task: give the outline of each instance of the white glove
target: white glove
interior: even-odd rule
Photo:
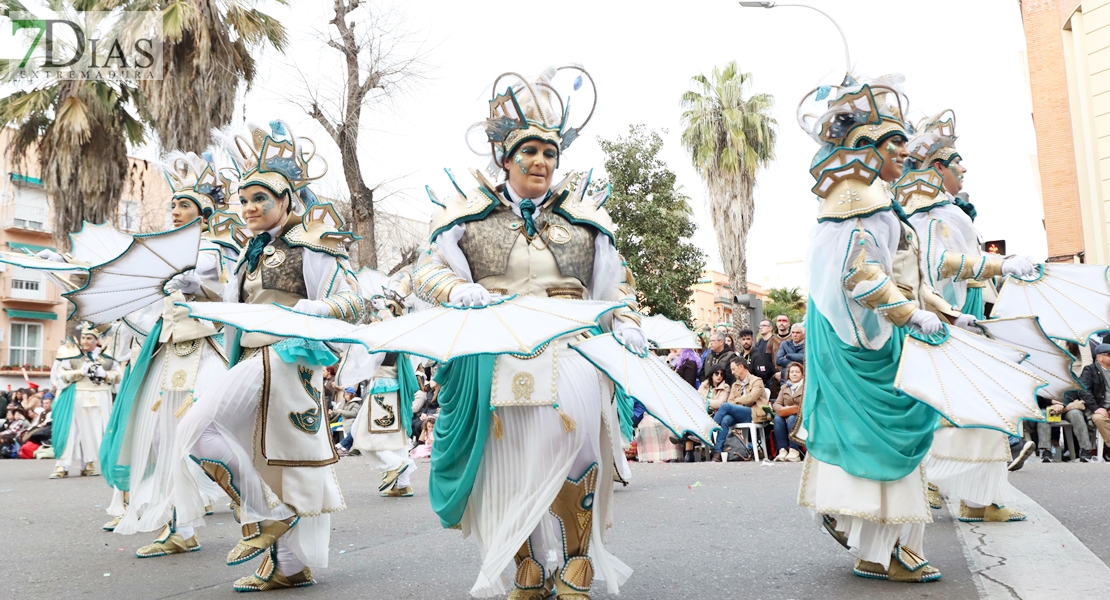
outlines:
[[[1027,277],[1032,276],[1035,272],[1035,266],[1030,258],[1022,256],[1014,256],[1004,260],[1001,271],[1003,275],[1015,275],[1021,277]]]
[[[373,308],[380,311],[385,309],[386,307],[385,299],[381,297],[376,297],[371,300],[371,304]]]
[[[934,314],[925,310],[918,309],[910,316],[909,324],[917,329],[921,332],[927,335],[935,334],[942,330],[943,325],[940,319]]]
[[[48,249],[44,249],[39,252],[34,256],[41,259],[59,263],[65,263],[64,258],[59,254],[55,252]]]
[[[975,316],[970,314],[962,314],[955,320],[955,325],[963,329],[977,333],[980,333],[975,326],[976,320],[977,320]]]
[[[464,283],[458,285],[452,289],[449,298],[450,304],[466,307],[481,307],[490,304],[492,298],[488,290],[479,284],[473,283]]]
[[[301,299],[292,307],[294,311],[316,316],[328,316],[331,312],[331,307],[325,302],[321,300],[315,300]]]
[[[192,273],[181,273],[170,279],[164,286],[166,291],[170,292],[179,291],[183,294],[195,294],[201,290],[201,283],[198,277]]]
[[[106,378],[106,373],[105,369],[101,366],[96,366],[92,373],[96,377],[102,379]]]
[[[614,320],[613,325],[613,330],[614,336],[626,346],[631,351],[637,354],[643,354],[647,348],[647,341],[646,336],[641,328],[634,323],[620,320]]]

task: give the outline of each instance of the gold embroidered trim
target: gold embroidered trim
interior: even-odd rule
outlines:
[[[799,490],[798,505],[802,507],[811,509],[819,514],[848,516],[860,518],[882,525],[893,525],[919,523],[929,523],[933,522],[932,516],[884,518],[876,515],[848,509],[827,507],[821,507],[803,500],[808,482],[811,464],[816,461],[811,457],[807,457],[804,464],[801,486]],[[918,469],[921,476],[922,488],[922,504],[927,507],[926,495],[927,485],[925,470],[923,465],[919,465]]]
[[[929,453],[929,457],[933,459],[969,463],[987,463],[996,462],[1009,463],[1013,459],[1005,458],[972,458],[941,455]]]
[[[579,288],[565,287],[557,287],[555,288],[548,288],[546,291],[548,297],[555,298],[567,299],[582,300],[584,295],[583,290]]]
[[[200,347],[201,343],[200,338],[185,342],[180,342],[172,344],[171,347],[175,355],[181,357],[185,357],[193,353]]]

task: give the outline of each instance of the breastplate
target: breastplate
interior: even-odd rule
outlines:
[[[303,299],[308,297],[303,271],[303,248],[292,248],[280,237],[269,244],[267,248],[274,248],[273,253],[264,253],[256,271],[247,273],[246,278],[250,280],[256,280],[261,277],[261,291],[279,292],[283,296],[293,296],[299,299]],[[252,285],[244,285],[245,297],[247,301],[253,303],[257,301],[250,296]]]
[[[511,209],[501,205],[484,219],[466,223],[466,230],[458,245],[468,260],[473,280],[478,281],[488,277],[504,275],[507,271],[510,253],[518,238],[524,235],[524,220],[513,213]],[[594,242],[597,232],[589,227],[573,224],[563,217],[548,211],[540,211],[535,220],[539,240],[553,256],[561,276],[575,278],[588,288],[592,279],[594,256]]]

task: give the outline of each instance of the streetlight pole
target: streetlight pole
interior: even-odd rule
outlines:
[[[760,1],[741,1],[740,5],[744,7],[753,8],[764,8],[768,9],[778,7],[801,7],[813,10],[823,15],[834,25],[841,36],[844,50],[846,66],[846,74],[851,74],[851,63],[849,49],[847,39],[843,30],[833,17],[821,9],[805,4],[794,3],[786,4],[782,4],[769,0],[764,0]]]

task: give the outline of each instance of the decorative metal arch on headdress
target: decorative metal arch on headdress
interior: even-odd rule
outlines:
[[[550,66],[531,81],[515,72],[506,72],[495,79],[489,104],[490,115],[486,120],[472,125],[468,132],[481,128],[490,147],[489,154],[496,168],[491,168],[491,172],[500,168],[500,159],[509,154],[524,141],[537,139],[556,145],[561,152],[572,144],[592,118],[597,104],[597,88],[592,76],[580,66],[568,65],[556,68]],[[592,105],[586,118],[577,126],[569,126],[570,101],[568,93],[566,101],[553,84],[555,76],[561,71],[575,71],[579,73],[573,83],[573,91],[579,90],[584,82],[588,81],[593,93]],[[517,82],[498,92],[501,81],[507,77],[515,78]],[[469,146],[476,154],[485,155],[485,151]]]
[[[203,217],[207,217],[217,210],[227,207],[227,180],[218,176],[212,151],[208,150],[201,157],[191,152],[172,151],[164,157],[159,165],[167,182],[171,187],[173,199],[186,199],[195,203]]]
[[[113,323],[109,322],[98,326],[94,326],[90,321],[82,321],[79,325],[79,336],[90,335],[96,336],[99,339],[109,330]]]
[[[957,137],[955,132],[956,120],[954,112],[950,109],[946,109],[940,113],[923,119],[918,122],[908,148],[914,165],[918,168],[929,168],[937,159],[946,165],[959,155],[955,145]]]
[[[299,213],[316,202],[316,197],[307,187],[311,182],[321,179],[327,172],[328,166],[325,158],[316,156],[316,144],[311,138],[295,136],[283,120],[270,121],[270,131],[253,123],[248,124],[250,139],[238,134],[230,136],[221,132],[215,133],[223,142],[234,163],[234,171],[224,171],[235,178],[239,188],[251,185],[262,185],[278,196],[288,193],[291,200],[291,209]],[[310,174],[310,165],[315,158],[323,164],[323,170],[317,174]]]
[[[816,141],[823,144],[845,145],[845,140],[860,126],[879,128],[886,122],[902,124],[909,109],[909,101],[902,88],[903,76],[894,74],[870,80],[860,81],[848,75],[840,85],[824,85],[815,88],[805,95],[799,103],[796,114],[799,126]],[[828,99],[827,106],[818,112],[819,103]]]

